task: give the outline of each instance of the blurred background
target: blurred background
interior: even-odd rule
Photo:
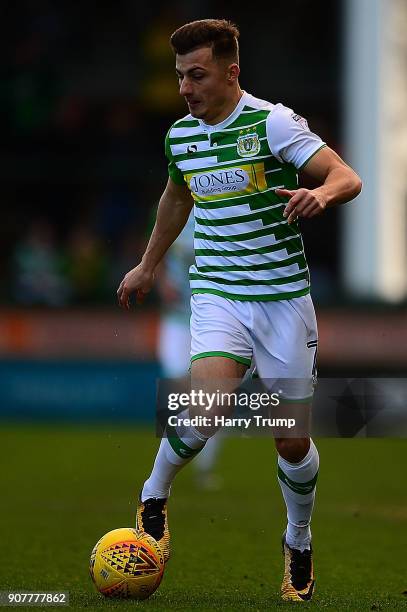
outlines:
[[[187,113],[179,93],[168,36],[187,20],[210,17],[227,18],[240,25],[241,85],[245,90],[273,102],[280,101],[308,119],[309,126],[361,174],[365,190],[357,200],[302,225],[320,331],[319,375],[400,375],[406,373],[407,319],[407,41],[407,4],[402,0],[293,0],[289,3],[257,1],[255,12],[247,5],[232,8],[226,2],[190,1],[143,3],[121,0],[111,3],[19,0],[1,3],[4,75],[1,81],[1,180],[0,267],[0,410],[2,419],[51,420],[135,419],[151,421],[154,413],[155,379],[163,372],[158,349],[160,322],[166,294],[156,289],[141,307],[124,314],[116,305],[116,289],[124,274],[139,262],[153,224],[156,207],[167,178],[163,136],[173,121]]]
[[[187,367],[188,324],[187,297],[188,230],[160,273],[156,288],[143,305],[123,313],[116,304],[116,289],[124,274],[140,261],[167,176],[163,137],[173,121],[187,113],[180,96],[168,36],[187,20],[212,17],[234,20],[241,29],[241,86],[252,94],[290,107],[308,119],[309,125],[361,175],[365,187],[357,200],[302,224],[320,335],[319,376],[407,376],[407,1],[403,0],[256,0],[255,4],[207,0],[84,2],[61,0],[1,0],[3,74],[0,83],[0,276],[0,447],[1,481],[0,534],[7,560],[2,569],[0,590],[71,591],[73,610],[104,605],[93,592],[87,573],[90,550],[103,533],[134,521],[135,502],[159,442],[153,434],[157,377],[176,374]],[[276,608],[281,569],[279,546],[286,511],[276,481],[275,454],[267,438],[238,439],[223,437],[219,457],[212,455],[219,482],[207,492],[189,467],[176,478],[170,518],[175,555],[156,599],[149,602],[150,610]],[[313,533],[318,554],[317,598],[325,609],[405,609],[405,556],[406,546],[405,439],[327,439],[317,440],[322,463]],[[242,499],[242,490],[253,496],[255,512]]]

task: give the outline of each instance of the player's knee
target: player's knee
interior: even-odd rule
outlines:
[[[297,463],[301,461],[306,455],[309,449],[310,443],[309,438],[276,438],[275,443],[278,454],[284,459],[292,463]]]

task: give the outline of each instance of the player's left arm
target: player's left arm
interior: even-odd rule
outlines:
[[[276,189],[276,195],[289,198],[284,214],[290,224],[298,217],[310,218],[322,213],[328,207],[348,202],[357,196],[362,188],[362,181],[355,171],[344,162],[337,153],[325,145],[311,157],[301,170],[322,185],[314,189],[301,188],[296,190]]]

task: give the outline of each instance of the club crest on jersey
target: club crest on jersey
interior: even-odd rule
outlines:
[[[257,133],[253,132],[244,134],[238,137],[237,142],[237,151],[240,157],[247,157],[254,156],[258,154],[260,150],[260,143],[259,138]]]

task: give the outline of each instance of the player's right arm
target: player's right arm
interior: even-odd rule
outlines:
[[[126,274],[121,282],[117,291],[118,300],[121,307],[130,309],[129,297],[135,292],[139,303],[151,289],[154,281],[155,270],[169,248],[181,232],[187,221],[193,205],[193,201],[190,191],[185,183],[179,184],[175,182],[169,177],[166,187],[160,199],[156,220],[148,245],[140,263]]]

